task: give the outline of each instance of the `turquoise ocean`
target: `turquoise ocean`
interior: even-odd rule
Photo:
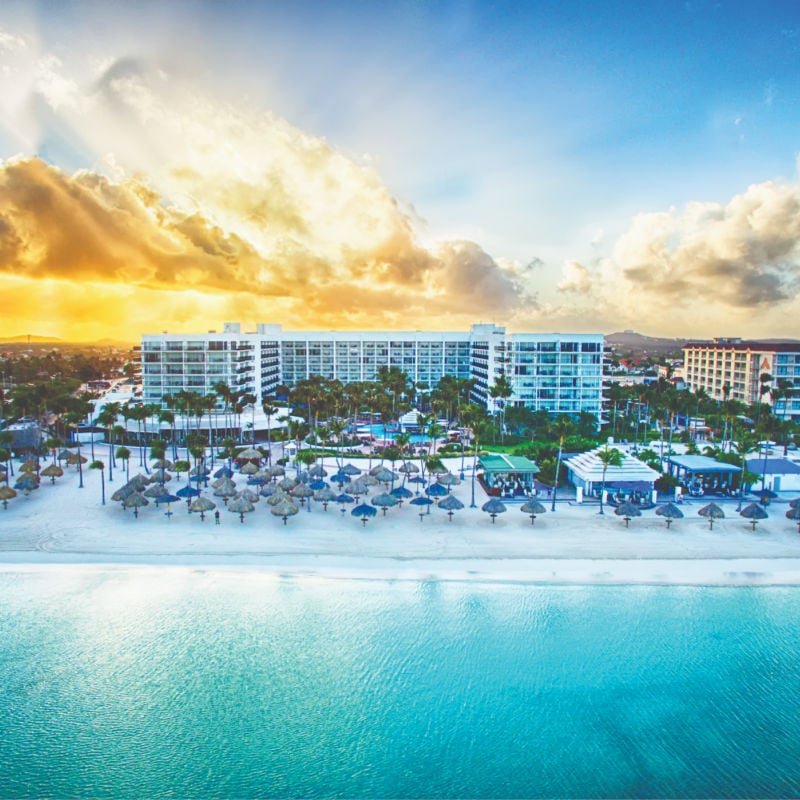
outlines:
[[[800,590],[786,588],[584,587],[324,580],[272,576],[255,572],[67,569],[56,572],[0,574],[0,797],[381,797],[787,797],[800,795]]]

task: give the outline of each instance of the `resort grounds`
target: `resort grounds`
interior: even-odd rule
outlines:
[[[211,512],[202,522],[198,513],[187,514],[185,501],[171,505],[171,516],[152,502],[136,516],[109,498],[125,481],[123,469],[114,470],[114,483],[106,482],[107,505],[101,505],[100,474],[84,468],[82,489],[74,466],[53,484],[44,478],[39,488],[26,496],[21,491],[0,514],[0,570],[13,571],[61,569],[65,565],[92,565],[102,569],[140,567],[259,569],[281,576],[316,576],[329,578],[551,583],[561,584],[800,585],[800,535],[795,524],[784,517],[790,497],[775,499],[767,509],[770,516],[755,527],[736,513],[737,501],[719,501],[727,517],[710,525],[696,513],[708,500],[688,498],[681,506],[685,516],[668,526],[652,509],[628,525],[607,506],[602,517],[596,501],[579,505],[565,496],[551,513],[549,499],[539,497],[548,510],[532,523],[517,501],[505,503],[508,510],[493,522],[480,508],[489,498],[475,481],[475,508],[471,508],[471,474],[451,490],[464,505],[451,519],[435,505],[419,519],[420,507],[405,502],[363,523],[338,505],[313,502],[283,524],[263,497],[243,520],[227,510],[210,486],[202,492],[218,504],[221,524],[217,525]],[[461,459],[444,459],[445,465],[456,477],[460,473]],[[186,484],[185,476],[166,485],[171,492]],[[246,476],[234,471],[237,488],[246,488]],[[324,468],[332,475],[337,468],[333,458],[324,460]],[[135,454],[131,459],[130,475],[139,472]],[[97,457],[106,458],[105,446],[99,445]],[[384,489],[373,486],[369,498]],[[355,463],[366,470],[366,460]]]

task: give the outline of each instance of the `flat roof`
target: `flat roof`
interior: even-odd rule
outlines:
[[[667,457],[668,462],[693,473],[697,472],[704,473],[724,473],[741,472],[741,468],[737,466],[716,460],[707,456],[697,455],[685,455],[681,456],[676,455]]]
[[[766,461],[762,458],[755,458],[751,459],[746,459],[747,470],[755,474],[800,474],[800,465],[786,458],[767,458]]]
[[[682,349],[699,349],[747,351],[762,352],[800,352],[800,341],[786,342],[779,342],[764,340],[743,340],[738,342],[727,341],[723,342],[705,341],[692,341],[685,344]]]

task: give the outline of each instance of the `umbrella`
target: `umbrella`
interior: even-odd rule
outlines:
[[[157,498],[169,494],[163,484],[157,483],[150,486],[143,492],[144,496],[150,498]]]
[[[377,464],[369,470],[369,474],[374,475],[381,470],[385,469],[385,467],[381,464]]]
[[[135,491],[135,487],[125,484],[113,493],[111,497],[112,501],[116,502],[120,502],[124,500]]]
[[[174,502],[180,502],[180,498],[171,494],[167,493],[157,497],[156,497],[154,501],[157,505],[162,504],[170,504]]]
[[[351,509],[351,515],[361,518],[362,523],[365,527],[368,518],[373,517],[377,514],[377,510],[373,507],[367,504],[361,504]]]
[[[257,503],[260,499],[260,495],[256,492],[249,489],[243,489],[236,497],[242,497],[246,499],[252,503]]]
[[[68,465],[74,465],[83,464],[87,463],[88,459],[82,455],[76,453],[72,453],[66,460]]]
[[[451,487],[459,484],[460,480],[454,475],[447,473],[436,478],[438,483],[447,487]]]
[[[770,489],[765,488],[754,493],[760,498],[760,502],[764,505],[767,505],[771,499],[774,499],[778,497],[778,494]]]
[[[421,508],[427,506],[428,508],[427,512],[422,509],[419,513],[421,523],[424,516],[430,513],[429,507],[435,502],[428,497],[424,496],[417,496],[409,502],[413,505],[420,506]]]
[[[506,506],[497,498],[492,498],[482,506],[482,511],[490,514],[493,525],[496,519],[498,515],[507,511]],[[434,488],[435,484],[427,490],[429,494],[432,494],[430,489]]]
[[[800,507],[793,507],[788,510],[785,513],[786,518],[798,523],[798,531],[800,534]]]
[[[400,502],[398,499],[392,495],[387,493],[382,493],[372,498],[371,502],[375,506],[382,507],[384,517],[389,507],[396,505]]]
[[[285,499],[273,506],[272,505],[271,512],[274,515],[282,518],[284,524],[286,526],[288,517],[297,514],[299,510],[297,505],[296,505],[287,499]]]
[[[138,491],[145,488],[150,482],[148,477],[140,473],[136,475],[128,481],[126,485],[129,485],[134,488],[134,490]]]
[[[405,462],[399,467],[398,472],[406,474],[411,474],[419,472],[419,468],[411,462]]]
[[[341,510],[343,514],[345,511],[345,505],[349,504],[354,502],[354,498],[350,494],[343,493],[336,496],[335,501],[341,505]]]
[[[254,511],[254,504],[244,496],[238,496],[228,502],[227,507],[230,512],[239,514],[241,524],[244,520],[244,514]]]
[[[6,480],[7,476],[7,472],[4,468],[0,468],[0,480]]]
[[[205,517],[205,512],[210,511],[216,508],[216,504],[207,497],[200,496],[191,501],[189,508],[190,512],[199,512],[200,514],[201,521],[203,521]]]
[[[17,492],[13,489],[6,485],[7,486],[0,486],[0,501],[2,501],[3,506],[4,510],[7,509],[8,500],[13,498],[17,496]]]
[[[195,466],[190,470],[189,475],[192,476],[201,476],[205,477],[210,475],[210,470],[202,466]]]
[[[363,482],[367,486],[374,486],[380,483],[373,475],[369,474],[365,474],[358,479]]]
[[[293,478],[288,477],[278,483],[279,488],[280,488],[284,491],[289,491],[298,485],[298,481]]]
[[[446,487],[438,483],[434,483],[428,487],[425,491],[428,496],[433,497],[444,497],[449,493]]]
[[[413,493],[409,490],[402,486],[398,486],[391,490],[390,494],[398,499],[401,506],[403,501],[404,500],[413,497]]]
[[[318,502],[322,502],[324,511],[325,510],[326,512],[328,503],[336,500],[336,494],[327,486],[316,491],[313,498]]]
[[[342,467],[340,471],[350,476],[361,475],[362,470],[352,464],[348,463]]]
[[[177,496],[183,499],[187,499],[199,496],[200,494],[199,490],[193,487],[189,486],[185,486],[175,492]]]
[[[753,531],[755,531],[756,525],[758,521],[768,518],[768,515],[762,506],[756,503],[751,503],[739,512],[741,516],[751,521]]]
[[[315,480],[308,484],[310,489],[314,491],[318,491],[328,487],[328,484],[323,480],[319,479]]]
[[[246,462],[240,469],[240,473],[248,476],[253,475],[259,472],[259,467],[255,464],[251,462]]]
[[[709,528],[713,531],[713,522],[717,519],[724,519],[725,515],[723,509],[715,503],[709,503],[698,511],[698,515],[709,518]]]
[[[664,505],[657,508],[655,514],[665,518],[667,528],[669,528],[673,520],[683,518],[684,515],[680,508],[673,502],[669,502]]]
[[[63,469],[55,464],[50,464],[42,470],[40,474],[44,477],[48,477],[51,479],[51,483],[55,484],[55,478],[60,477],[64,475]]]
[[[328,473],[321,464],[314,464],[309,470],[309,476],[316,478],[323,478],[328,476]]]
[[[157,459],[152,462],[154,468],[159,469],[164,469],[164,470],[173,468],[173,463],[166,459]]]
[[[641,510],[632,503],[625,501],[615,508],[614,513],[618,516],[625,518],[626,529],[628,527],[631,518],[641,516]]]
[[[304,504],[306,499],[313,496],[314,490],[302,483],[290,490],[289,494],[293,498],[300,499],[302,505]]]
[[[228,466],[223,466],[214,472],[214,478],[231,478],[234,473]]]
[[[446,511],[448,514],[449,521],[452,521],[453,513],[464,508],[463,503],[451,494],[449,494],[438,502],[438,507]]]
[[[522,505],[521,510],[524,513],[530,516],[532,524],[534,524],[536,516],[546,513],[546,509],[540,502],[533,500],[528,500]]]
[[[397,478],[397,474],[388,469],[381,467],[379,470],[373,473],[373,477],[380,482],[387,484]]]
[[[67,449],[62,449],[58,454],[57,456],[58,460],[65,460],[71,455],[72,455],[71,451]]]
[[[222,497],[233,497],[237,492],[236,486],[233,480],[229,478],[221,478],[214,484],[216,484],[213,490],[215,496]]]
[[[789,502],[789,506],[792,508],[800,508],[800,498],[795,498]]]
[[[260,487],[266,484],[268,480],[263,474],[261,475],[257,474],[252,476],[247,479],[247,486],[256,486]]]
[[[139,493],[134,492],[124,499],[122,503],[124,509],[133,508],[135,517],[138,518],[138,512],[139,508],[149,505],[149,501]]]
[[[163,484],[172,480],[172,477],[169,473],[162,469],[163,470],[157,470],[153,472],[151,478],[150,477],[151,482],[155,482]]]
[[[34,473],[38,472],[39,466],[36,460],[31,459],[26,461],[20,466],[19,471],[27,473]],[[70,454],[69,457],[72,458],[74,454]],[[74,461],[69,463],[75,463]]]
[[[263,497],[268,498],[277,492],[282,492],[275,484],[268,484],[263,486],[260,490],[260,495]]]
[[[369,485],[364,477],[360,477],[352,482],[348,488],[349,492],[356,496],[367,494],[369,489]]]
[[[235,456],[235,460],[260,460],[263,458],[263,454],[260,451],[253,448],[246,448]]]
[[[267,498],[267,502],[270,506],[274,506],[283,501],[289,499],[287,494],[282,490],[278,487],[272,495]]]
[[[38,479],[31,475],[26,473],[19,477],[15,484],[14,489],[23,491],[26,495],[32,491],[39,488],[39,484]]]
[[[280,477],[285,475],[285,469],[280,465],[271,466],[267,471],[271,477]]]
[[[350,476],[342,470],[340,470],[331,477],[331,481],[340,485],[341,486],[346,483],[349,483],[351,480]]]

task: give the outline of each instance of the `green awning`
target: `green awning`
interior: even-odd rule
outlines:
[[[525,457],[508,455],[494,454],[479,457],[478,465],[487,473],[522,473],[535,474],[539,472],[539,469],[535,462]]]

